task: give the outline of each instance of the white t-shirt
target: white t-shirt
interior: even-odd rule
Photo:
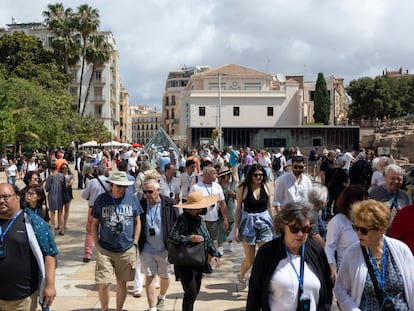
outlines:
[[[274,272],[270,282],[269,304],[271,311],[291,311],[297,309],[299,283],[297,273],[300,273],[300,255],[291,255],[292,264],[295,266],[296,273],[291,264],[289,257],[282,259]],[[309,268],[305,261],[304,268],[304,295],[310,299],[310,310],[315,311],[318,304],[319,296],[319,292],[321,285],[318,278]]]
[[[199,182],[191,187],[190,192],[201,192],[206,196],[214,194],[218,194],[219,198],[218,201],[224,201],[225,199],[223,191],[221,186],[216,182],[212,182],[212,184],[204,184],[203,180]],[[216,221],[219,219],[218,214],[218,204],[217,201],[214,205],[206,207],[207,209],[207,214],[205,215],[201,215],[201,216],[205,221],[209,221],[211,222]]]

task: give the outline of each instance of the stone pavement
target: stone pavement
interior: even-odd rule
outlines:
[[[50,310],[55,311],[81,311],[100,310],[100,306],[97,288],[94,281],[95,261],[83,264],[83,248],[88,207],[85,200],[80,197],[82,191],[73,189],[74,199],[71,204],[68,226],[64,236],[56,235],[56,242],[59,250],[58,261],[58,266],[56,270],[56,282],[57,296]],[[225,251],[221,261],[221,266],[211,274],[204,277],[202,281],[201,290],[197,298],[194,309],[198,311],[216,310],[221,311],[238,311],[245,310],[245,306],[247,295],[246,291],[239,292],[237,287],[236,276],[243,258],[243,252],[241,244],[235,243],[234,253]],[[172,277],[166,300],[165,311],[180,311],[183,293],[180,282],[176,282]],[[141,311],[149,309],[144,291],[143,297],[133,298],[133,282],[129,282],[127,299],[124,305],[124,310],[133,311]],[[115,310],[115,285],[111,285],[110,310]],[[0,172],[0,182],[5,182],[5,174]],[[22,181],[17,181],[20,190],[24,185]],[[335,304],[331,310],[337,310]]]

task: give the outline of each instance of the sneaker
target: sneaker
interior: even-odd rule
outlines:
[[[91,259],[89,258],[84,257],[83,260],[84,263],[89,263]]]
[[[157,311],[164,311],[165,301],[165,299],[158,298],[156,307],[157,309]]]
[[[228,251],[230,252],[234,252],[234,245],[231,241],[228,245]]]
[[[224,249],[221,245],[219,248],[218,246],[218,252],[221,254],[219,255],[223,255],[224,251]]]
[[[133,297],[138,298],[142,296],[142,290],[138,290],[134,292]]]
[[[240,275],[238,278],[238,287],[239,291],[241,291],[246,290],[247,286],[247,279],[245,278],[240,278]]]

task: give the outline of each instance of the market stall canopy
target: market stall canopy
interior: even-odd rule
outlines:
[[[80,147],[96,147],[98,146],[98,142],[93,140],[91,141],[89,141],[84,143],[79,146]]]
[[[111,142],[102,143],[101,146],[104,147],[120,147],[124,145],[120,142],[116,141],[109,141]]]

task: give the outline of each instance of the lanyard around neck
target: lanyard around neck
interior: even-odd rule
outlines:
[[[370,249],[368,247],[369,255],[370,259],[376,275],[380,285],[383,290],[384,290],[385,286],[385,281],[386,261],[386,243],[384,238],[383,245],[383,253],[381,259],[381,275],[377,266],[376,261]]]
[[[16,220],[19,215],[20,215],[22,211],[20,209],[17,214],[12,218],[4,231],[3,233],[1,225],[0,227],[0,237],[2,243],[4,239],[4,238],[11,227]]]
[[[153,227],[154,221],[157,215],[158,208],[160,205],[161,204],[160,201],[158,201],[154,210],[154,212],[152,212],[152,210],[151,206],[147,200],[147,208],[150,214],[150,219],[151,227]]]
[[[298,273],[292,261],[292,258],[287,246],[285,246],[286,252],[289,258],[289,261],[297,277],[299,285],[299,288],[300,294],[303,293],[303,289],[304,279],[303,280],[304,274],[304,256],[305,246],[303,243],[301,250],[300,272],[301,273]]]

